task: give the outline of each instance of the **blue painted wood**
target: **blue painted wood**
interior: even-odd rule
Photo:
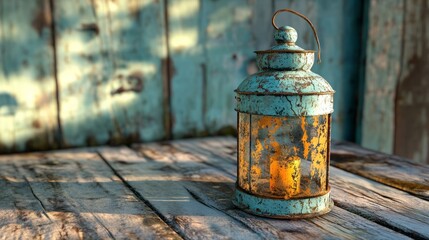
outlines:
[[[206,17],[205,35],[206,77],[204,102],[205,100],[204,117],[205,125],[208,132],[212,134],[221,133],[231,134],[236,127],[236,114],[233,108],[235,100],[233,91],[244,78],[256,71],[254,50],[258,50],[258,45],[265,45],[260,42],[267,40],[266,46],[268,45],[272,35],[271,30],[267,33],[264,29],[269,29],[264,23],[269,24],[271,12],[271,5],[264,1],[235,1],[221,0],[219,1],[212,0],[204,1],[202,8],[202,15]],[[264,36],[265,32],[271,36]]]
[[[172,60],[171,97],[172,132],[174,137],[194,136],[219,133],[223,129],[231,129],[236,128],[236,115],[233,109],[234,99],[233,90],[243,78],[254,70],[247,68],[252,64],[254,45],[252,37],[253,31],[251,21],[256,4],[245,1],[168,1],[168,25],[169,53]]]
[[[28,1],[24,0],[15,0],[13,1],[0,1],[0,152],[49,149],[58,147],[56,139],[58,133],[57,122],[53,53],[51,43],[52,34],[51,29],[51,15],[49,1],[45,0]]]
[[[188,136],[195,136],[203,134],[204,130],[203,109],[203,91],[205,74],[204,65],[204,42],[203,37],[204,33],[203,24],[204,19],[201,15],[200,8],[204,1],[194,0],[183,1],[179,0],[169,0],[167,5],[168,23],[168,50],[171,61],[170,72],[170,81],[171,89],[170,94],[171,114],[172,134],[174,138],[178,138]]]
[[[77,146],[105,144],[114,144],[139,141],[156,140],[165,138],[163,103],[162,66],[166,58],[166,49],[163,16],[164,12],[163,1],[148,0],[135,2],[123,1],[64,1],[55,1],[55,20],[58,79],[60,84],[60,115],[62,126],[65,146]]]
[[[328,80],[336,90],[333,138],[353,140],[356,94],[354,90],[357,83],[357,64],[359,59],[360,1],[286,1],[274,0],[268,3],[264,0],[248,1],[209,0],[205,1],[192,0],[186,1],[175,0],[113,1],[65,0],[55,1],[42,0],[27,5],[19,1],[0,0],[2,11],[6,13],[17,11],[17,15],[3,13],[1,26],[12,25],[26,33],[23,42],[30,41],[31,45],[19,48],[2,40],[2,59],[3,70],[0,89],[1,126],[0,141],[8,150],[22,150],[42,147],[51,149],[61,142],[67,147],[99,144],[157,140],[168,137],[171,132],[174,138],[222,133],[232,133],[236,127],[236,115],[234,111],[234,90],[245,77],[257,71],[254,50],[263,50],[272,45],[272,28],[270,22],[274,8],[288,7],[305,13],[317,25],[322,44],[323,65],[316,65],[313,69]],[[297,42],[307,49],[312,49],[313,40],[311,31],[301,19],[281,15],[278,19],[278,25],[287,24],[297,27],[302,36]],[[55,41],[51,41],[49,22],[45,16],[50,16],[49,2],[53,3]],[[28,68],[21,67],[20,76],[9,74],[20,62],[28,62]],[[53,50],[55,51],[59,92],[55,90]],[[34,85],[39,73],[49,80]],[[19,86],[31,86],[32,94],[27,94],[26,88]],[[59,97],[57,105],[54,98],[57,93]],[[40,14],[42,7],[48,15]],[[18,115],[7,115],[16,110]],[[3,40],[8,32],[2,31]],[[32,69],[24,74],[23,69]]]
[[[362,133],[361,144],[366,147],[388,153],[393,153],[395,129],[394,130],[395,118],[394,112],[395,106],[396,87],[400,74],[400,69],[402,54],[401,46],[403,42],[402,38],[404,11],[404,0],[399,0],[389,1],[371,0],[370,3],[368,23],[368,36],[366,52],[366,62],[364,96],[362,123]]]

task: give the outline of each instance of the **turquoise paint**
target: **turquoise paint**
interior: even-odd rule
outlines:
[[[265,53],[257,52],[257,62],[258,66],[263,69],[286,70],[301,70],[305,71],[310,69],[313,65],[314,61],[314,54],[310,52],[302,52],[294,50],[289,50],[280,55],[276,53]],[[285,50],[276,50],[277,51],[287,51]]]
[[[56,38],[57,72],[60,90],[59,101],[64,146],[71,147],[93,145],[128,143],[139,141],[159,140],[165,137],[163,104],[162,67],[162,59],[166,57],[166,48],[163,18],[163,2],[148,0],[133,4],[126,0],[111,2],[96,3],[87,1],[73,2],[61,0],[53,2],[55,9],[54,14]]]
[[[255,1],[239,0],[203,0],[201,8],[201,23],[204,27],[204,56],[205,76],[203,93],[205,94],[200,101],[204,103],[203,119],[206,131],[210,134],[216,134],[226,128],[230,134],[236,125],[236,113],[231,106],[234,106],[234,94],[232,90],[236,88],[240,81],[253,71],[252,67],[254,56],[253,52],[255,43],[254,39],[256,35],[260,34],[263,25],[256,16],[259,16],[258,10],[267,10],[271,13],[270,4],[260,0]],[[263,6],[259,6],[262,2]]]
[[[57,121],[56,101],[55,96],[54,55],[51,44],[52,34],[49,21],[50,6],[49,1],[37,0],[32,1],[20,0],[9,1],[5,0],[0,0],[0,153],[10,152],[48,149],[57,148],[60,137]]]
[[[329,114],[333,112],[333,95],[294,95],[284,96],[262,95],[252,95],[240,95],[236,97],[237,103],[235,110],[240,112],[252,114],[274,116],[289,116],[293,117],[308,116],[314,116],[318,115]]]
[[[171,87],[170,98],[172,125],[172,134],[173,138],[178,138],[201,135],[204,131],[203,110],[203,86],[204,72],[202,65],[204,62],[204,43],[203,39],[204,33],[204,28],[200,25],[201,19],[198,11],[201,7],[202,2],[198,0],[180,1],[182,0],[167,0],[168,28],[168,51],[172,65],[170,71],[171,79],[169,79]],[[182,14],[187,11],[191,11],[188,14]]]
[[[334,204],[330,197],[330,192],[318,197],[305,198],[299,199],[279,199],[265,198],[254,196],[236,188],[233,201],[234,205],[252,214],[277,218],[301,218],[306,216],[306,215],[314,217],[328,213],[332,208]]]

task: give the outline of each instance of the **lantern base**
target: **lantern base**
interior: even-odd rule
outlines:
[[[330,191],[323,195],[315,197],[295,199],[277,199],[260,197],[247,193],[236,188],[235,193],[235,197],[233,200],[234,205],[249,213],[265,217],[274,218],[286,219],[309,218],[319,216],[328,213],[334,205],[330,197]]]

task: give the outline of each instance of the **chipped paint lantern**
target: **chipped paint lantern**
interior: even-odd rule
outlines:
[[[314,61],[315,51],[302,49],[295,44],[298,36],[296,30],[288,26],[278,28],[275,23],[275,18],[279,12],[291,12],[305,19],[312,28],[318,47],[318,58],[320,62],[320,46],[316,31],[310,20],[301,14],[289,9],[283,9],[278,11],[273,15],[272,22],[275,29],[274,37],[277,45],[266,51],[256,51],[259,72],[248,77],[242,82],[236,90],[236,109],[238,116],[238,167],[236,189],[233,201],[236,206],[253,214],[276,218],[303,218],[316,216],[329,212],[333,205],[330,195],[330,188],[328,183],[330,150],[331,115],[333,111],[333,89],[323,77],[310,71]]]

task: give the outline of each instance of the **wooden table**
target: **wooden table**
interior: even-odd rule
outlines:
[[[402,239],[411,238],[429,239],[429,168],[395,156],[391,156],[359,148],[355,145],[342,143],[333,145],[330,183],[335,206],[330,213],[321,217],[305,220],[279,220],[255,217],[237,209],[231,204],[236,172],[236,143],[234,138],[219,137],[133,145],[129,147],[102,147],[0,156],[0,237],[6,239],[18,238],[27,239],[45,238],[52,239],[66,238],[105,239],[111,238],[124,239],[224,239],[311,239],[318,238],[357,239]]]

